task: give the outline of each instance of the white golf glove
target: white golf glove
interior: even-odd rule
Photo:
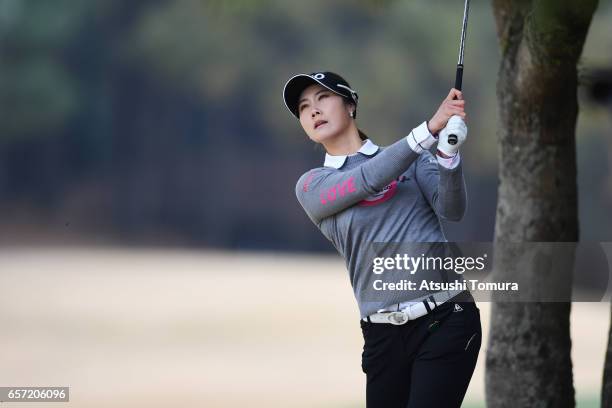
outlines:
[[[467,126],[461,117],[457,115],[453,115],[448,121],[446,126],[439,134],[437,149],[447,156],[452,157],[456,155],[461,145],[465,142],[468,131]],[[457,136],[457,144],[449,144],[448,139],[451,134]]]

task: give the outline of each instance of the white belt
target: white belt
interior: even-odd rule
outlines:
[[[404,325],[407,321],[416,319],[427,314],[442,304],[463,291],[457,290],[455,291],[450,291],[438,292],[429,296],[428,296],[421,301],[415,301],[411,303],[406,307],[399,311],[384,311],[376,313],[361,319],[364,321],[368,321],[372,323],[389,323],[395,325]]]

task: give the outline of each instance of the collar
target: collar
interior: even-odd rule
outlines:
[[[332,167],[337,169],[341,168],[344,164],[348,155],[331,155],[326,153],[325,157],[324,166],[327,167]],[[373,143],[370,139],[366,139],[357,153],[351,155],[351,156],[360,153],[370,156],[374,154],[379,150],[379,146]]]

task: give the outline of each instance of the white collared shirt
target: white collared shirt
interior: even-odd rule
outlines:
[[[327,167],[332,167],[337,169],[341,168],[344,164],[348,155],[331,155],[326,153],[325,157],[324,166]],[[370,156],[374,154],[379,150],[379,146],[373,143],[370,139],[366,139],[357,153],[352,154],[351,156],[360,153]]]
[[[342,167],[349,155],[332,155],[326,153],[325,155],[324,166],[338,169]],[[355,153],[350,155],[351,156],[360,153],[369,156],[371,156],[378,152],[380,147],[374,143],[370,139],[366,139],[359,150]],[[442,166],[449,169],[453,169],[458,166],[460,160],[459,151],[453,158],[443,158],[437,155],[436,156],[438,163]]]

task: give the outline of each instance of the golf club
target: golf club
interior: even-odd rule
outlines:
[[[469,9],[469,0],[465,0],[464,12],[463,19],[459,52],[458,62],[456,70],[455,89],[462,91],[462,80],[463,76],[465,43],[467,28]],[[457,136],[453,134],[448,136],[448,143],[452,145],[456,144],[458,140]]]

